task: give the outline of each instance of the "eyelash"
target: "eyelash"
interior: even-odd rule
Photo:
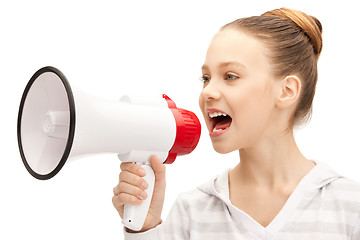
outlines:
[[[226,74],[226,80],[233,80],[239,78],[237,75],[233,74]],[[228,79],[228,77],[231,77],[231,79]]]
[[[239,78],[240,77],[234,74],[226,73],[224,76],[224,80],[228,80],[229,81]],[[210,81],[212,79],[206,75],[202,75],[204,76],[201,76],[199,80],[204,83],[206,83]],[[230,77],[231,79],[228,78]]]
[[[205,84],[206,83],[211,80],[210,79],[210,78],[206,76],[202,76],[198,79]]]

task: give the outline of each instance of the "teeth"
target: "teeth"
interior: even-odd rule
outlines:
[[[217,128],[213,129],[213,132],[217,132],[223,130],[221,129],[215,129]]]
[[[212,118],[222,116],[227,116],[227,114],[220,112],[211,112],[213,113],[209,113],[209,117]]]

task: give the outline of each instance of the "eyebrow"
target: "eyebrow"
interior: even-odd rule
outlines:
[[[218,68],[223,68],[231,65],[235,65],[234,66],[246,69],[245,65],[241,63],[234,61],[231,61],[227,62],[223,62],[218,65]],[[201,69],[207,71],[205,70],[209,70],[209,67],[208,66],[204,64],[201,68]]]

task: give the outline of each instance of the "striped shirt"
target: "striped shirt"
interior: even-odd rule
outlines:
[[[307,239],[322,240],[360,240],[360,184],[343,177],[338,174],[323,163],[316,161],[316,166],[301,180],[279,213],[266,228],[262,226],[247,214],[231,204],[229,197],[228,178],[229,169],[201,186],[193,190],[180,195],[173,206],[166,220],[155,228],[143,233],[130,234],[124,231],[125,240],[229,240],[290,240],[303,240]]]

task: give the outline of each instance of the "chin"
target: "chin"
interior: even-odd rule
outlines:
[[[222,154],[226,154],[231,152],[235,150],[238,150],[236,149],[229,148],[229,146],[225,146],[220,144],[214,144],[213,142],[213,147],[216,152]]]

